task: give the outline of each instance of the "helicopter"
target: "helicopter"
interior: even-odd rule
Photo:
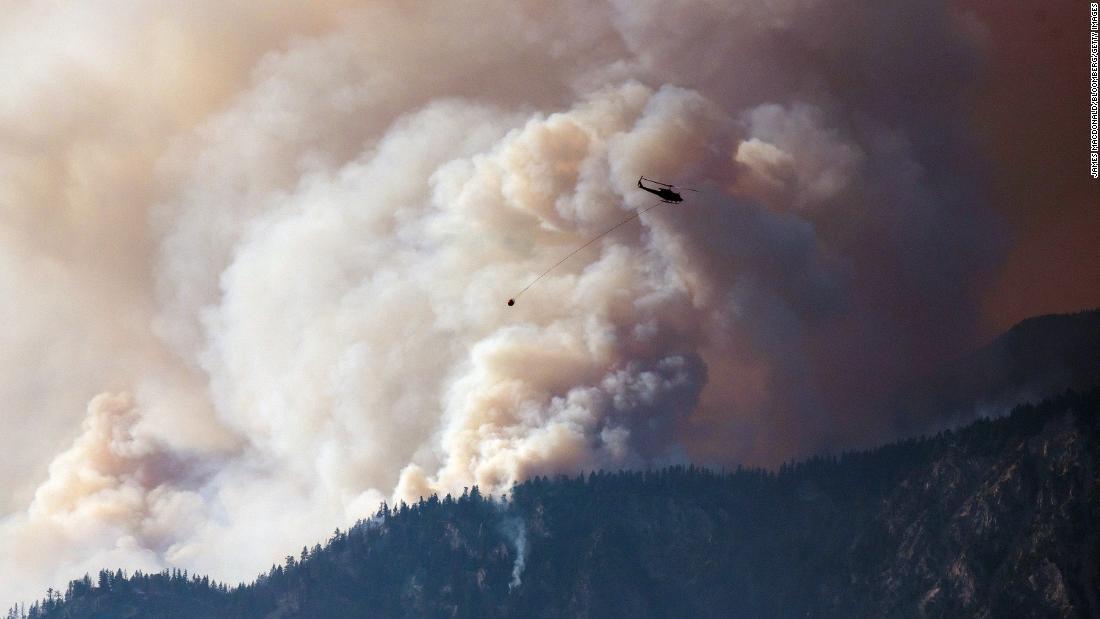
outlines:
[[[661,198],[662,202],[674,204],[680,203],[684,200],[680,193],[676,191],[677,187],[673,185],[657,181],[640,176],[638,182],[638,187]],[[656,189],[643,185],[643,181],[660,187]],[[678,188],[682,191],[698,191],[694,189],[682,188]]]

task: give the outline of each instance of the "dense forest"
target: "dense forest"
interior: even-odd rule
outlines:
[[[8,617],[303,617],[814,616],[1097,616],[1100,585],[1100,390],[1081,394],[1069,392],[1034,406],[1021,406],[1008,416],[863,452],[821,457],[771,470],[710,471],[691,467],[629,472],[595,472],[577,477],[535,478],[515,487],[509,497],[485,497],[473,486],[459,496],[432,497],[413,505],[381,506],[377,513],[311,548],[303,548],[249,583],[233,587],[178,570],[153,574],[105,570],[78,580],[27,607],[12,607]]]

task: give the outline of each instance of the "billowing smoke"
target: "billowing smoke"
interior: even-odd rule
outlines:
[[[246,579],[287,552],[373,511],[383,498],[409,499],[477,484],[496,494],[530,475],[686,462],[764,464],[889,437],[893,421],[877,407],[903,378],[964,346],[976,315],[977,284],[997,262],[998,250],[980,232],[989,225],[964,124],[965,85],[979,58],[976,27],[937,2],[884,3],[812,2],[432,3],[279,3],[180,2],[121,9],[110,2],[28,3],[0,18],[0,64],[7,77],[0,106],[0,283],[6,295],[1,391],[8,437],[0,544],[0,594],[14,600],[105,566],[152,570],[172,565],[230,580]],[[507,308],[505,301],[561,256],[653,200],[634,186],[641,174],[700,189],[685,204],[655,209],[569,260]]]

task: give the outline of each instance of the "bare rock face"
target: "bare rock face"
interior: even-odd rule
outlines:
[[[1097,427],[1097,398],[1072,395],[1018,410],[1008,419],[980,422],[964,430],[923,442],[926,460],[901,474],[894,489],[884,494],[858,536],[852,553],[865,559],[852,573],[853,587],[829,604],[831,614],[843,615],[843,609],[859,600],[876,600],[872,614],[938,616],[1074,616],[1100,612],[1096,603],[1100,516],[1097,462],[1100,455]]]

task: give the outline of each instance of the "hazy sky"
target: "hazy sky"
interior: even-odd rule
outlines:
[[[882,406],[899,386],[1026,315],[1100,305],[1095,186],[1087,177],[1084,57],[1071,8],[987,10],[982,3],[805,1],[552,3],[260,2],[207,1],[131,3],[97,0],[78,3],[23,2],[0,15],[0,396],[6,437],[0,483],[0,600],[27,599],[100,567],[157,570],[170,565],[237,581],[391,501],[480,484],[496,494],[529,475],[679,463],[771,465],[808,454],[889,440],[897,422]],[[641,174],[700,189],[685,204],[655,209],[569,260],[508,308],[504,302],[560,257],[653,199],[634,185]]]

